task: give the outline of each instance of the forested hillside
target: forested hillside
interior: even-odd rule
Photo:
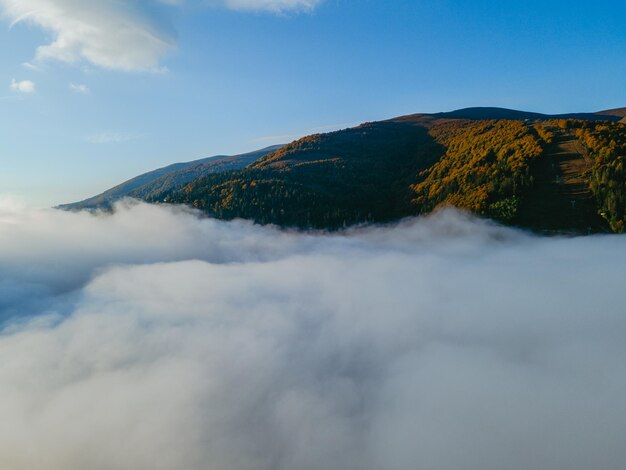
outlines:
[[[626,155],[626,124],[619,122],[626,113],[623,108],[599,112],[552,116],[495,108],[470,108],[449,113],[409,115],[330,133],[311,135],[279,148],[235,158],[233,168],[230,161],[212,160],[210,169],[192,165],[161,176],[125,194],[156,203],[188,204],[220,219],[246,218],[259,223],[301,228],[336,229],[360,223],[393,221],[406,216],[425,214],[444,206],[455,206],[498,221],[547,233],[624,232],[626,221],[626,196],[624,166]]]
[[[413,202],[421,213],[429,212],[441,205],[449,205],[469,210],[478,214],[509,222],[516,217],[520,200],[533,184],[530,168],[533,162],[541,156],[546,140],[551,138],[550,134],[538,131],[538,126],[530,126],[521,121],[499,120],[467,122],[454,120],[433,126],[430,133],[447,151],[440,160],[417,177],[418,182],[411,187],[414,193]]]
[[[197,179],[181,190],[161,194],[152,200],[189,204],[213,216],[226,219],[241,218],[292,227],[335,229],[361,222],[384,222],[410,215],[424,214],[448,204],[503,222],[546,232],[575,232],[622,231],[624,227],[624,177],[623,169],[625,126],[614,121],[548,120],[488,120],[440,119],[425,115],[416,115],[384,122],[368,123],[353,129],[306,137],[265,156],[243,170],[216,174]],[[580,141],[580,147],[571,147],[574,141]]]
[[[258,222],[300,227],[328,228],[333,229],[356,223],[390,221],[414,212],[410,202],[410,185],[416,175],[439,159],[444,150],[429,133],[426,127],[405,123],[379,122],[365,124],[356,128],[325,134],[312,135],[288,145],[268,155],[241,171],[211,175],[196,180],[180,191],[169,192],[152,199],[178,203],[188,203],[216,217],[228,219],[239,217],[252,219]]]
[[[625,231],[626,217],[626,173],[624,168],[626,163],[626,124],[619,124],[575,122],[570,125],[574,129],[574,133],[584,147],[587,154],[593,162],[589,176],[589,186],[595,197],[598,210],[601,216],[606,219],[613,231],[620,232]]]

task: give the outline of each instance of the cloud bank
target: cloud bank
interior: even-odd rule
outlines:
[[[142,205],[120,206],[114,216],[27,210],[5,203],[0,208],[0,308],[3,324],[0,346],[0,467],[15,469],[194,469],[253,470],[342,468],[359,470],[450,469],[619,469],[624,465],[626,331],[623,298],[626,240],[623,236],[564,239],[540,239],[447,211],[430,218],[409,220],[393,227],[361,229],[335,235],[289,233],[242,222],[217,222],[182,209]]]
[[[85,62],[98,67],[126,71],[149,70],[160,70],[161,60],[176,47],[176,33],[171,23],[171,9],[184,4],[183,0],[134,0],[130,1],[106,0],[0,0],[0,8],[11,22],[11,26],[24,22],[34,24],[53,36],[51,42],[37,48],[35,58],[37,62],[52,60],[73,64]],[[220,0],[211,3],[219,6],[237,10],[272,11],[277,13],[312,10],[321,0]],[[203,2],[189,0],[190,4]]]

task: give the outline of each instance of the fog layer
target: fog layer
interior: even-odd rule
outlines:
[[[292,233],[241,222],[218,222],[181,209],[143,205],[119,206],[113,215],[28,210],[6,202],[0,203],[0,469],[60,469],[381,470],[622,469],[626,458],[626,317],[624,305],[626,238],[620,235],[573,238],[537,238],[450,211],[388,227],[360,229],[333,235]]]

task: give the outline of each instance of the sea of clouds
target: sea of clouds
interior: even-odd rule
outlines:
[[[288,232],[240,221],[222,223],[179,208],[132,204],[119,205],[113,215],[28,209],[4,200],[0,210],[0,468],[58,470],[106,469],[327,470],[435,470],[622,469],[626,458],[626,308],[626,237],[539,238],[450,211],[385,227],[363,228],[332,235]]]

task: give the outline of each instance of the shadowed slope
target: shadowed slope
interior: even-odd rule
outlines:
[[[242,217],[262,223],[272,223],[281,225],[333,229],[360,222],[393,220],[411,213],[409,185],[418,173],[434,163],[443,152],[425,127],[408,123],[378,122],[336,132],[309,136],[292,143],[262,158],[243,171],[208,176],[195,181],[177,193],[165,195],[173,202],[190,203],[216,217],[228,219]]]

